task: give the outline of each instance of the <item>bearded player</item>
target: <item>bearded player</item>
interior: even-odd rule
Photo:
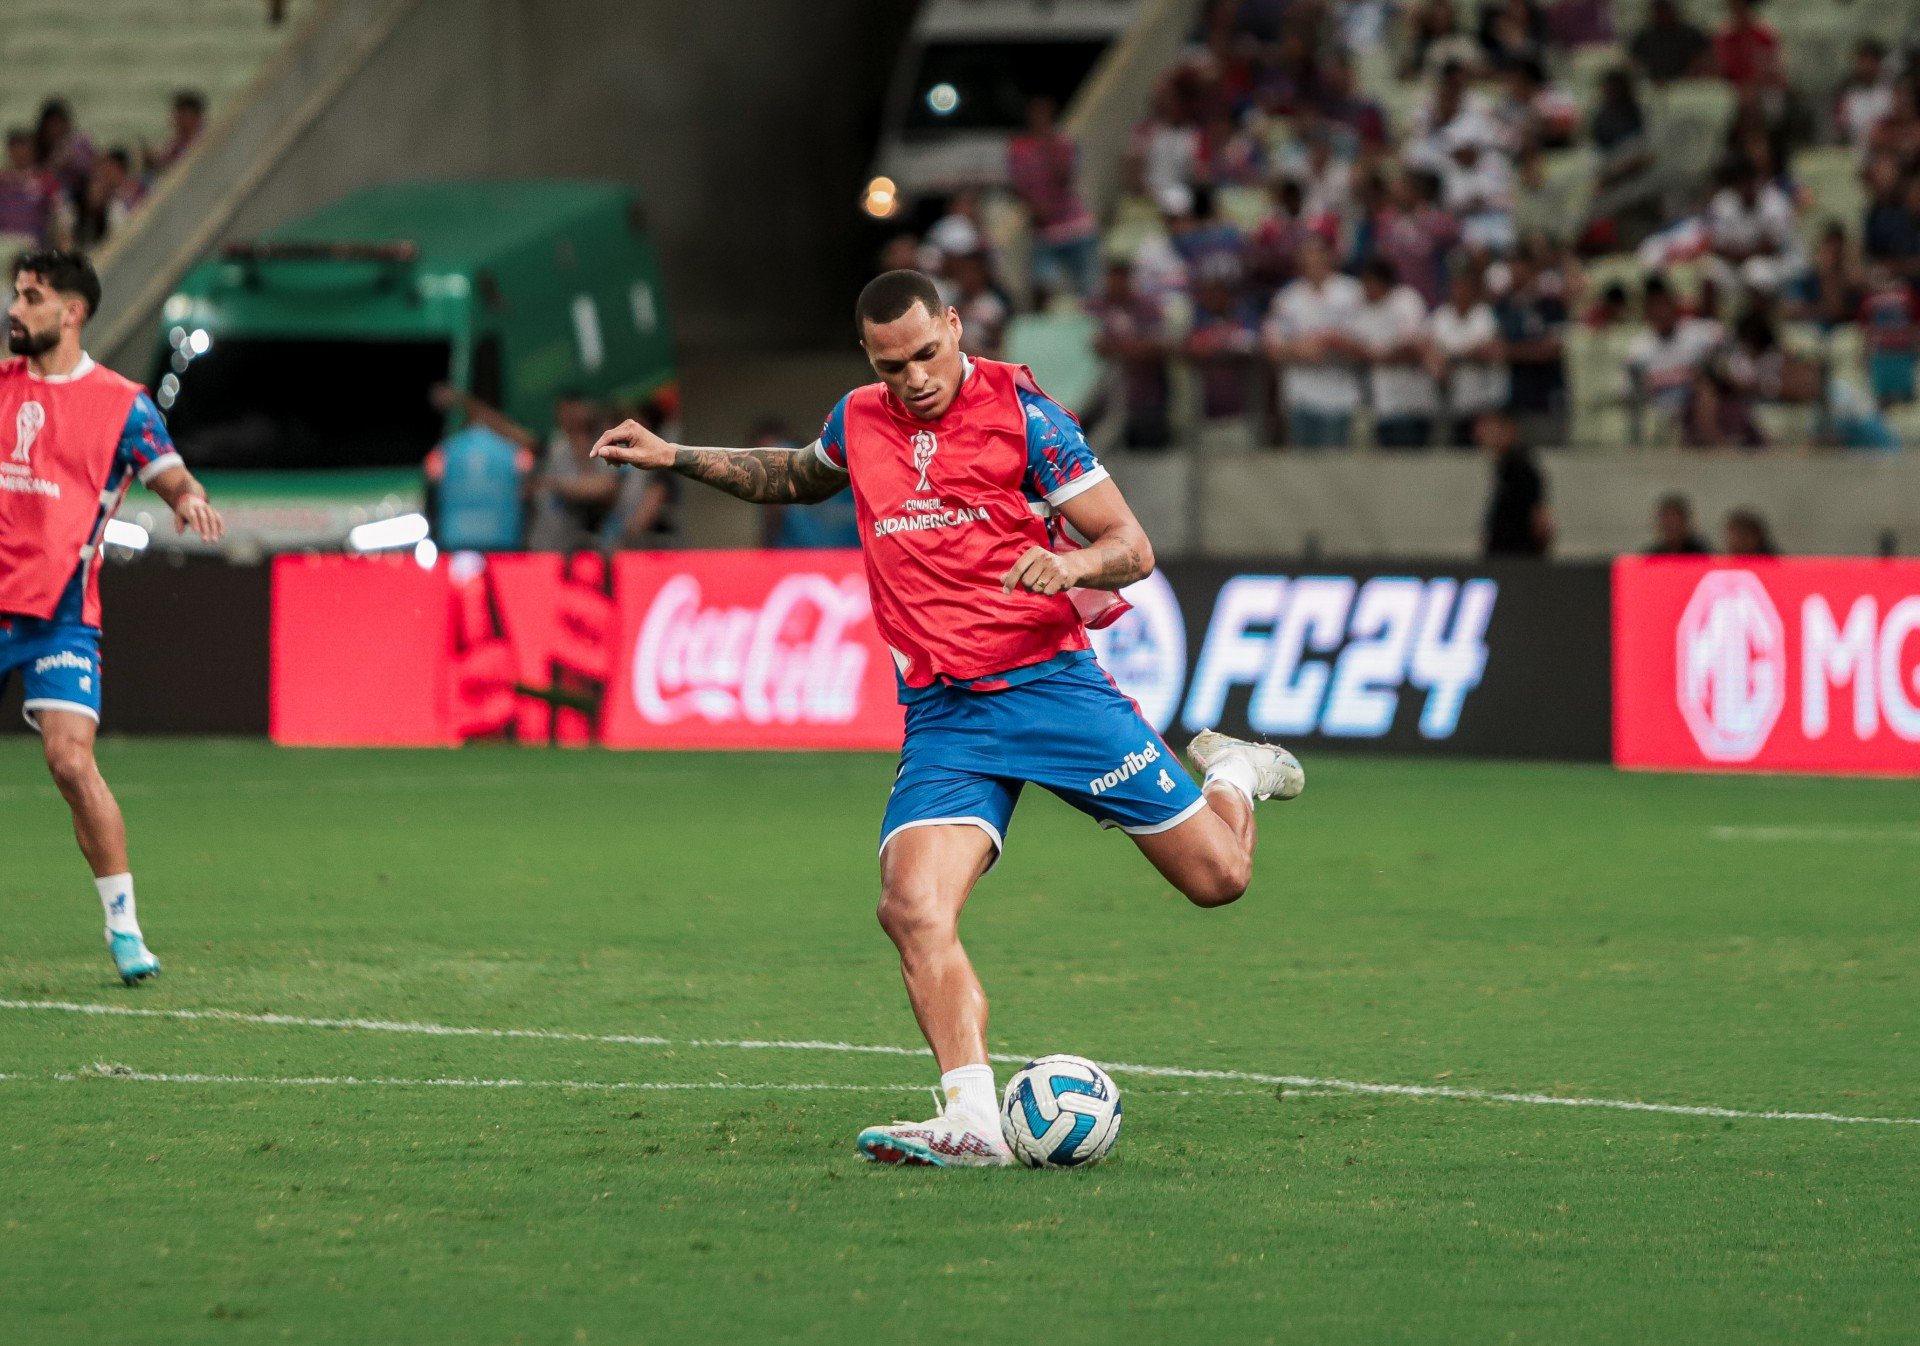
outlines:
[[[9,359],[0,362],[0,684],[17,669],[24,679],[24,716],[41,734],[46,763],[72,814],[74,829],[105,910],[107,943],[120,977],[130,985],[158,975],[160,964],[147,947],[138,922],[123,817],[96,764],[93,751],[101,704],[99,564],[105,528],[135,478],[170,505],[180,532],[190,527],[208,542],[220,538],[223,522],[174,449],[154,403],[140,386],[95,363],[82,348],[81,331],[99,304],[100,283],[87,257],[76,251],[41,251],[22,254],[14,263],[8,321]]]
[[[1198,789],[1159,735],[1095,662],[1084,630],[1125,610],[1115,592],[1152,572],[1150,542],[1070,415],[1039,391],[1026,368],[963,355],[960,318],[922,273],[893,270],[868,284],[855,307],[861,344],[880,382],[857,389],[835,407],[819,440],[803,450],[733,450],[671,446],[631,420],[604,435],[592,452],[617,462],[676,471],[750,501],[787,504],[824,500],[852,484],[875,622],[894,658],[907,722],[900,766],[881,828],[879,921],[898,949],[911,1006],[941,1069],[942,1113],[928,1121],[867,1128],[856,1140],[861,1155],[882,1163],[975,1166],[1009,1164],[986,1042],[987,1000],[957,934],[960,914],[976,881],[997,861],[1022,784],[1041,784],[1107,827],[1122,829],[1171,884],[1202,908],[1234,902],[1248,886],[1255,840],[1254,801],[1298,796],[1305,782],[1299,763],[1282,749],[1202,732],[1188,749],[1206,775]],[[1064,536],[1063,521],[1088,542],[1080,549]]]

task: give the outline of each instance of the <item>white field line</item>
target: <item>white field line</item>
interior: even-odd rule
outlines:
[[[1920,826],[1855,827],[1843,826],[1781,825],[1777,826],[1723,825],[1710,828],[1710,834],[1714,840],[1736,842],[1814,842],[1841,843],[1886,841],[1891,842],[1920,843]]]
[[[459,1077],[414,1078],[338,1076],[250,1076],[225,1074],[148,1072],[104,1063],[81,1071],[57,1072],[45,1078],[61,1082],[101,1080],[200,1085],[300,1087],[402,1087],[474,1089],[538,1089],[617,1092],[633,1091],[654,1092],[703,1091],[779,1092],[925,1093],[926,1084],[868,1085],[802,1082],[761,1083],[724,1081],[668,1082],[644,1081],[602,1081]],[[1271,1096],[1267,1090],[1208,1091],[1205,1096]],[[1197,1091],[1168,1089],[1148,1091],[1158,1095],[1193,1095]],[[0,1074],[0,1081],[28,1082],[37,1077]],[[1310,1095],[1285,1090],[1287,1097]]]
[[[157,1009],[45,1000],[0,999],[0,1010],[59,1012],[94,1016],[224,1022],[264,1026],[354,1030],[430,1036],[547,1040],[621,1045],[788,1050],[914,1057],[927,1057],[926,1049],[812,1040],[708,1039],[669,1039],[651,1035],[593,1034],[558,1030],[491,1028],[355,1018],[322,1018],[213,1009]],[[1417,1098],[1549,1106],[1758,1121],[1799,1121],[1862,1125],[1920,1126],[1920,1117],[1861,1116],[1819,1111],[1741,1109],[1430,1085],[1395,1084],[1223,1069],[1205,1069],[1118,1062],[1100,1063],[1113,1074],[1240,1083],[1380,1097]],[[995,1053],[994,1062],[1024,1064],[1030,1057]]]
[[[241,1085],[303,1087],[340,1086],[494,1089],[544,1089],[611,1092],[638,1091],[660,1092],[695,1091],[849,1092],[868,1093],[924,1091],[925,1085],[861,1085],[822,1083],[750,1083],[725,1081],[681,1082],[552,1080],[544,1079],[435,1077],[419,1078],[332,1076],[288,1077],[190,1073],[161,1073],[140,1071],[121,1066],[100,1065],[86,1071],[57,1073],[49,1077],[57,1081],[104,1080],[205,1085]],[[0,1076],[0,1079],[27,1079],[21,1076]]]

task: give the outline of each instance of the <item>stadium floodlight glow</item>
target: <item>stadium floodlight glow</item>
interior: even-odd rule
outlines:
[[[900,206],[897,186],[891,178],[880,176],[873,179],[867,186],[862,204],[864,211],[874,219],[884,219],[894,215]]]
[[[186,344],[189,351],[196,357],[206,354],[212,344],[212,338],[206,329],[195,329],[188,335]]]
[[[427,517],[417,512],[358,525],[349,531],[347,542],[349,549],[358,552],[367,552],[401,548],[414,548],[429,537],[430,525]]]
[[[103,541],[108,545],[121,547],[134,551],[143,551],[150,545],[150,535],[147,529],[135,523],[118,519],[110,519],[106,524],[103,534]]]
[[[955,86],[947,81],[931,86],[926,95],[926,103],[933,113],[940,116],[949,116],[956,111],[961,101],[959,92]]]

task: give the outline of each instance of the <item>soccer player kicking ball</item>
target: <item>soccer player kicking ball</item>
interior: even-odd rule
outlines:
[[[101,703],[99,565],[105,528],[135,477],[170,505],[180,532],[190,527],[208,542],[221,537],[222,521],[174,449],[155,405],[140,386],[95,363],[81,348],[81,331],[100,301],[100,283],[87,257],[71,250],[23,253],[14,263],[7,341],[14,358],[0,361],[0,684],[17,668],[24,678],[24,716],[41,734],[47,764],[72,813],[75,833],[105,907],[107,943],[120,977],[129,985],[157,975],[161,965],[145,945],[137,918],[123,816],[95,763],[93,750]]]
[[[861,343],[881,382],[854,390],[833,409],[820,439],[805,449],[739,451],[671,446],[631,420],[603,435],[593,454],[648,469],[669,468],[750,501],[789,504],[825,500],[852,483],[875,622],[894,655],[907,722],[900,767],[881,828],[881,924],[897,946],[911,1006],[942,1070],[942,1113],[928,1121],[867,1128],[856,1140],[861,1155],[880,1163],[971,1166],[1009,1164],[986,1042],[987,1000],[958,937],[958,918],[976,881],[997,861],[1022,784],[1037,782],[1107,826],[1123,829],[1164,877],[1197,905],[1211,908],[1237,900],[1248,886],[1255,840],[1254,801],[1298,796],[1305,782],[1299,763],[1282,749],[1202,732],[1189,747],[1206,778],[1198,790],[1160,736],[1095,663],[1084,628],[1124,610],[1114,591],[1151,573],[1149,540],[1070,415],[1040,392],[1026,368],[963,355],[960,320],[924,274],[893,270],[868,283],[856,305]],[[1083,550],[1065,539],[1061,519],[1090,542]]]

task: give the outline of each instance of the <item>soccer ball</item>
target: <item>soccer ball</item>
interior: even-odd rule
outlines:
[[[1020,1163],[1032,1168],[1064,1168],[1097,1162],[1111,1150],[1120,1131],[1122,1109],[1118,1086],[1098,1065],[1081,1057],[1055,1053],[1030,1062],[1010,1078],[1003,1097],[1002,1124],[1007,1142]]]

